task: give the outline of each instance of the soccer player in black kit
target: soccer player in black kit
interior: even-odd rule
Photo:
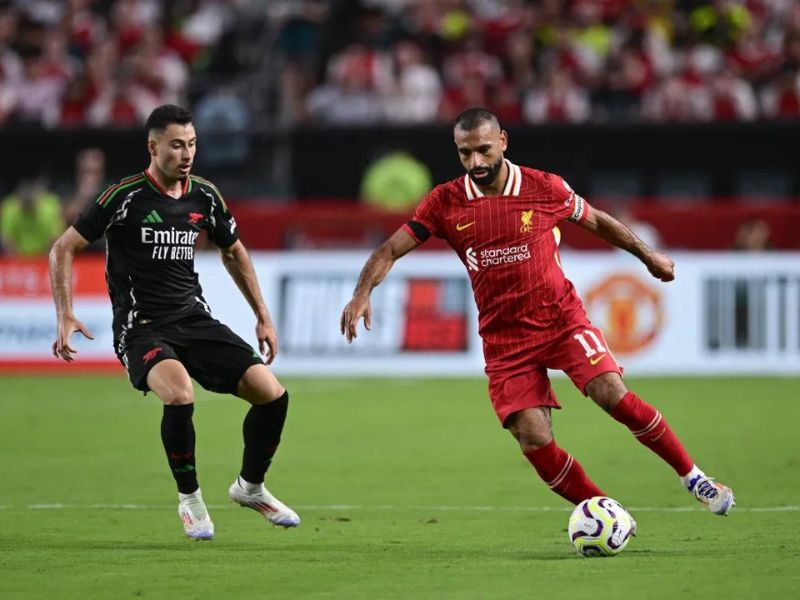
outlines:
[[[193,398],[192,377],[207,390],[237,395],[252,405],[243,422],[244,451],[241,472],[228,490],[232,501],[258,511],[275,526],[295,527],[301,522],[296,513],[269,493],[262,482],[278,445],[287,412],[288,394],[268,367],[277,354],[277,337],[246,249],[238,237],[235,221],[215,185],[190,173],[197,146],[191,112],[172,104],[156,108],[146,122],[151,163],[145,171],[125,178],[101,193],[55,243],[50,253],[50,275],[57,315],[57,338],[53,345],[53,355],[71,363],[75,353],[69,339],[76,331],[93,340],[86,326],[73,315],[71,285],[73,255],[101,236],[106,236],[107,257],[106,276],[112,307],[115,351],[136,390],[154,392],[164,403],[160,434],[179,493],[178,511],[186,534],[193,539],[213,539],[214,527],[203,500],[195,468],[195,434],[192,421]],[[256,332],[261,355],[266,353],[267,361],[227,327],[213,318],[203,296],[193,261],[196,240],[203,229],[220,250],[223,263],[257,317]]]

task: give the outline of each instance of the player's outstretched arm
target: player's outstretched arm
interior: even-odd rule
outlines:
[[[69,227],[63,235],[55,241],[49,254],[49,271],[51,286],[57,317],[57,337],[52,346],[53,355],[71,363],[74,359],[72,355],[78,353],[70,344],[70,337],[76,330],[89,339],[95,338],[85,325],[73,315],[72,292],[72,267],[74,254],[84,249],[90,244],[74,227]]]
[[[367,330],[371,329],[371,315],[370,296],[371,292],[386,276],[392,267],[394,262],[415,248],[419,243],[401,227],[391,237],[372,253],[362,270],[351,300],[344,308],[340,321],[341,332],[350,344],[357,335],[357,326],[359,319],[364,318],[364,324]]]
[[[267,364],[271,364],[278,353],[277,335],[268,310],[262,296],[253,265],[243,243],[239,239],[227,248],[220,248],[223,264],[247,301],[257,318],[256,333],[261,354],[266,356]]]
[[[641,260],[653,276],[665,282],[672,281],[674,277],[674,262],[667,256],[649,247],[625,225],[599,209],[592,207],[587,217],[579,224],[590,232],[613,245],[629,252]]]

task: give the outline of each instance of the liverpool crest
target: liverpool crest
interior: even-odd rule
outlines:
[[[530,232],[532,227],[531,224],[533,213],[533,209],[521,212],[521,222],[522,224],[520,230],[521,233],[526,233]]]

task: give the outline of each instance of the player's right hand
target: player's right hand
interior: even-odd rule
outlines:
[[[70,345],[70,338],[73,333],[78,332],[82,333],[86,338],[91,340],[95,339],[93,335],[82,322],[73,317],[68,317],[63,319],[59,319],[57,330],[57,338],[52,347],[53,355],[61,358],[67,362],[71,362],[75,359],[72,355],[79,352]]]
[[[367,330],[371,330],[371,309],[369,297],[365,297],[354,296],[351,300],[345,307],[341,316],[340,324],[341,332],[346,338],[349,344],[357,337],[357,325],[360,318],[364,317],[364,325]]]
[[[663,282],[669,282],[675,280],[674,262],[666,255],[662,253],[653,251],[646,258],[645,263],[649,271],[655,278],[659,279]]]

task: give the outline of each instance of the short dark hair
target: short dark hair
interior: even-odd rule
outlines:
[[[457,116],[454,124],[454,128],[459,127],[467,132],[477,128],[483,124],[488,122],[500,129],[500,125],[496,115],[487,109],[479,107],[474,107],[466,110]]]
[[[192,122],[193,116],[189,110],[177,105],[167,104],[158,107],[153,110],[146,121],[146,130],[148,133],[153,130],[163,131],[171,124],[187,125]]]

